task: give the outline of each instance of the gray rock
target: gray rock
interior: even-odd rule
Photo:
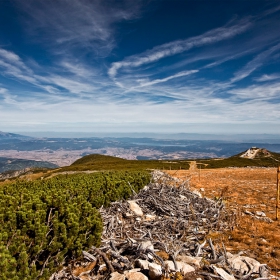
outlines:
[[[129,206],[131,211],[136,215],[139,216],[143,216],[143,212],[139,205],[134,201],[128,201]]]
[[[150,263],[149,266],[149,278],[152,280],[158,279],[160,278],[162,274],[162,270],[161,266],[155,263]]]
[[[192,192],[201,198],[202,198],[202,194],[198,191],[197,190],[193,190]]]
[[[196,270],[193,267],[183,262],[179,262],[181,261],[177,262],[178,270],[179,271],[181,271],[184,275],[191,272],[193,272]],[[166,261],[164,262],[168,270],[173,271],[175,271],[175,267],[173,261]]]
[[[146,260],[137,259],[135,262],[135,267],[147,270],[149,269],[149,266],[150,262]]]
[[[266,217],[266,214],[264,212],[260,211],[256,211],[256,214],[257,216]]]
[[[143,250],[150,249],[152,251],[154,251],[154,247],[151,241],[142,241],[140,244],[140,245],[139,249]]]
[[[197,266],[198,267],[200,267],[200,263],[202,259],[202,257],[193,257],[184,255],[182,256],[178,256],[178,260],[184,263]]]
[[[257,273],[259,272],[260,263],[254,259],[244,256],[234,255],[233,257],[228,259],[228,261],[231,267],[239,271],[243,274],[247,274],[249,271],[249,269],[245,261],[252,267],[254,272]]]
[[[130,270],[132,271],[129,271],[126,273],[125,274],[126,279],[131,280],[148,280],[148,277],[141,273],[141,272]]]
[[[121,274],[117,272],[114,272],[110,274],[110,280],[125,280],[125,275],[123,274]]]
[[[145,221],[152,221],[156,219],[156,217],[157,216],[148,214],[144,216]]]

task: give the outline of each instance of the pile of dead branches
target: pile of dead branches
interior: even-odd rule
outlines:
[[[184,184],[177,186],[170,187],[171,178],[167,175],[163,173],[156,172],[153,177],[156,183],[148,185],[143,189],[129,201],[121,202],[115,202],[107,209],[101,209],[101,213],[104,225],[104,229],[102,238],[103,242],[116,239],[132,238],[139,241],[148,240],[163,243],[167,252],[173,251],[175,252],[189,249],[194,240],[203,240],[206,234],[210,231],[222,231],[229,228],[229,219],[225,219],[227,214],[224,210],[224,205],[221,199],[216,201],[200,197],[199,195],[188,190]],[[133,206],[139,206],[140,214],[133,210]],[[165,181],[170,182],[167,185]]]
[[[203,197],[198,193],[191,192],[188,188],[188,182],[175,179],[160,171],[155,171],[153,175],[153,182],[132,197],[127,201],[120,201],[112,203],[110,207],[100,209],[104,226],[102,237],[102,244],[100,248],[92,248],[88,252],[84,252],[84,260],[74,262],[52,276],[52,280],[64,279],[83,280],[112,278],[116,280],[135,279],[192,279],[222,279],[226,280],[241,279],[272,279],[266,266],[259,263],[255,260],[245,256],[228,254],[223,244],[213,244],[211,238],[207,237],[210,232],[221,232],[231,229],[234,224],[234,215],[227,212],[224,206],[222,199],[212,200]]]

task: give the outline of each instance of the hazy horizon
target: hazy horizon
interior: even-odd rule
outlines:
[[[116,138],[151,138],[163,140],[165,139],[178,140],[211,140],[230,141],[234,142],[255,141],[264,142],[269,141],[272,143],[280,143],[280,134],[254,134],[250,133],[246,134],[235,134],[227,133],[223,134],[205,133],[163,133],[131,132],[80,132],[62,132],[46,131],[28,132],[26,131],[16,132],[21,135],[42,138],[88,138],[92,137],[103,138],[109,137]]]

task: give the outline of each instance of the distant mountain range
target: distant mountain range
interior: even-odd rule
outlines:
[[[52,163],[43,161],[39,161],[22,159],[16,159],[10,158],[0,157],[0,173],[1,173],[9,171],[22,170],[28,168],[57,168],[58,166]]]
[[[117,137],[59,138],[36,138],[12,133],[0,132],[0,157],[12,159],[23,159],[36,161],[36,166],[41,162],[46,162],[55,164],[55,166],[68,166],[83,156],[91,154],[98,154],[133,160],[169,160],[192,159],[228,158],[238,154],[242,151],[247,151],[249,147],[264,147],[268,150],[275,153],[280,153],[280,140],[275,142],[269,140],[265,143],[263,138],[260,144],[257,140],[243,142],[219,140],[171,139],[147,138]],[[195,137],[192,133],[190,137]],[[197,134],[198,139],[200,134]]]
[[[32,139],[32,137],[22,135],[18,134],[4,132],[0,131],[0,141],[3,140],[19,139],[25,140],[30,139]]]

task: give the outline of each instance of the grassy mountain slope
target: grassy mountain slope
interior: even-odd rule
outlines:
[[[92,154],[93,155],[88,155],[76,161],[70,166],[61,168],[59,171],[75,171],[96,170],[100,171],[109,170],[133,170],[154,169],[189,169],[189,164],[185,161],[173,160],[169,161],[153,160],[128,160],[116,157],[108,156],[104,155]]]
[[[280,165],[280,154],[278,153],[271,152],[267,150],[262,148],[258,148],[254,147],[249,149],[248,150],[228,158],[222,159],[197,160],[197,162],[201,164],[201,168],[213,168],[234,167],[276,167]]]

